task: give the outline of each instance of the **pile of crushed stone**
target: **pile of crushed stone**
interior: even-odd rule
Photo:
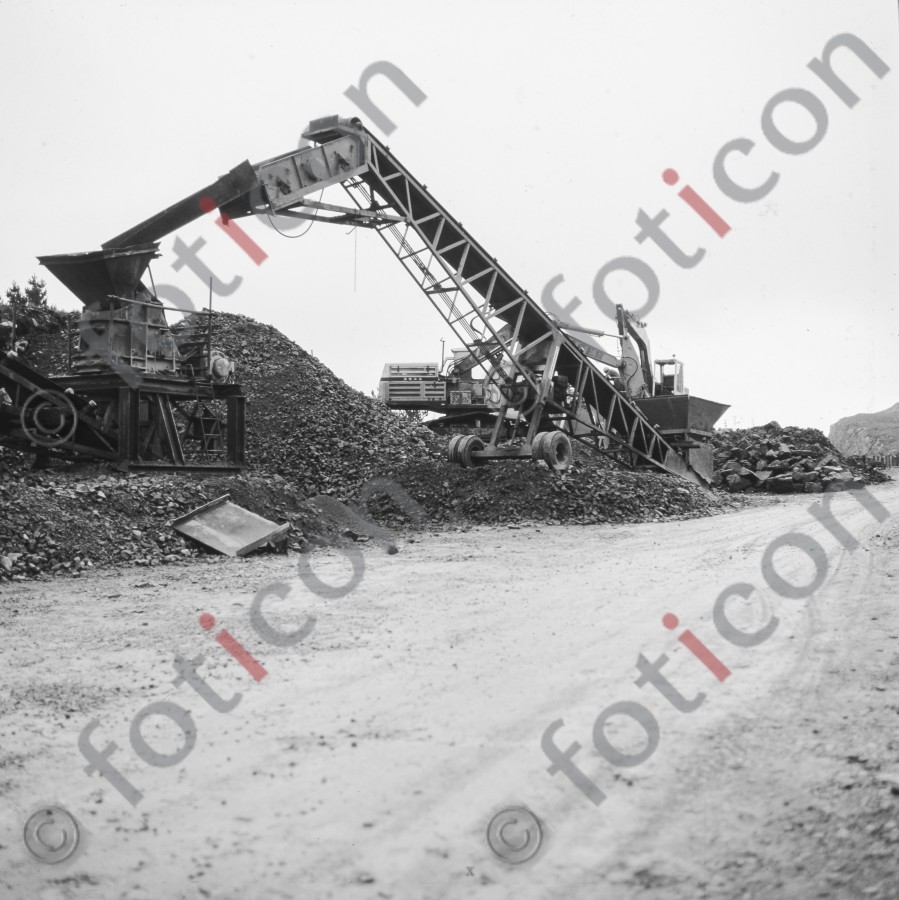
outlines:
[[[101,464],[33,472],[7,463],[0,481],[0,504],[4,512],[0,525],[0,580],[18,580],[43,574],[76,575],[94,566],[113,565],[147,566],[177,562],[209,551],[172,530],[171,521],[211,500],[229,493],[232,501],[278,523],[290,522],[289,543],[295,549],[302,549],[310,537],[329,530],[320,512],[279,476],[246,475],[229,477],[170,474],[124,474]]]

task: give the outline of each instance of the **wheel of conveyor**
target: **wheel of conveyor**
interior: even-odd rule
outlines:
[[[450,463],[457,463],[462,464],[458,454],[458,448],[465,435],[453,435],[449,441],[447,449],[447,458]]]
[[[542,454],[542,458],[553,471],[564,471],[570,466],[572,455],[572,448],[569,438],[564,433],[557,431],[544,434],[544,438],[539,444]]]
[[[551,436],[551,432],[539,432],[535,437],[532,443],[532,458],[535,462],[543,459],[543,444],[546,439]]]
[[[484,460],[473,458],[472,452],[483,450],[485,445],[481,439],[475,435],[466,435],[457,446],[457,452],[458,460],[463,466],[470,467],[476,467],[484,464]]]

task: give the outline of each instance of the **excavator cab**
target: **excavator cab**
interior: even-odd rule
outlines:
[[[684,386],[683,362],[674,358],[655,361],[656,376],[654,380],[654,396],[682,395],[688,393]]]

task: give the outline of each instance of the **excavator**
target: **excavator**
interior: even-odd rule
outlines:
[[[243,162],[211,184],[104,243],[100,252],[44,257],[41,261],[84,301],[88,311],[119,300],[158,318],[154,292],[139,279],[161,238],[217,207],[225,223],[258,211],[374,230],[413,279],[465,348],[457,364],[458,372],[484,371],[482,383],[496,405],[495,425],[489,435],[457,434],[448,442],[448,459],[465,467],[500,461],[534,459],[560,472],[572,463],[572,441],[577,441],[627,466],[671,473],[703,486],[711,480],[710,454],[702,439],[727,407],[677,392],[677,363],[673,375],[655,379],[637,338],[643,327],[625,314],[618,329],[634,338],[637,348],[615,356],[598,352],[574,336],[574,329],[548,315],[480,243],[463,226],[359,119],[330,116],[312,121],[303,135],[311,144],[256,164]],[[141,346],[147,369],[170,367],[175,354],[162,332],[156,335],[160,366],[150,367],[147,346]],[[126,355],[113,353],[106,361],[111,369],[100,377],[127,379],[130,362]],[[322,201],[325,188],[341,188],[350,201],[345,205]],[[229,444],[242,447],[242,438],[229,427]],[[99,438],[110,438],[99,419]],[[242,423],[242,405],[233,411]],[[600,364],[616,369],[611,376]]]
[[[652,361],[646,325],[619,304],[616,308],[617,333],[586,329],[549,315],[569,336],[589,358],[605,365],[603,372],[617,390],[625,394],[654,422],[657,429],[677,447],[694,449],[690,463],[711,475],[710,451],[701,445],[710,437],[712,425],[728,407],[698,398],[690,398],[684,386],[683,362],[675,358]],[[384,366],[379,386],[379,399],[392,410],[440,413],[439,417],[424,421],[425,425],[437,434],[460,433],[489,434],[497,423],[502,395],[476,357],[464,348],[453,351],[452,359],[440,363],[389,363]],[[595,339],[606,337],[618,340],[618,355],[605,350]],[[567,394],[567,383],[556,377],[554,392],[561,401]],[[575,333],[595,338],[589,344],[573,339]],[[504,422],[509,438],[514,430],[514,419]],[[698,460],[701,455],[708,457],[702,465]],[[511,366],[503,364],[508,374]]]

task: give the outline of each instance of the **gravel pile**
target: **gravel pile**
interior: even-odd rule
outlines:
[[[442,463],[410,463],[397,470],[393,476],[425,509],[433,520],[449,523],[463,522],[496,525],[530,522],[557,524],[635,523],[689,518],[712,514],[733,506],[699,487],[675,477],[653,472],[632,472],[596,456],[591,450],[575,446],[572,466],[563,473],[552,472],[542,463],[536,464],[526,461],[489,464],[472,470]]]
[[[388,476],[409,461],[442,460],[445,456],[444,442],[423,426],[414,425],[387,409],[382,403],[351,388],[323,364],[272,327],[236,314],[215,314],[213,343],[237,362],[236,380],[243,385],[247,398],[247,461],[250,469],[280,474],[307,496],[323,493],[347,499],[356,497],[362,485],[374,476]]]
[[[880,470],[859,460],[843,458],[821,431],[808,428],[782,427],[775,421],[766,425],[748,429],[733,429],[717,431],[713,436],[715,467],[714,485],[732,492],[761,491],[780,493],[817,493],[847,489],[891,479]]]
[[[217,497],[230,493],[232,501],[279,523],[290,522],[289,542],[296,549],[301,549],[308,537],[326,529],[320,515],[279,476],[206,477],[189,475],[129,474],[112,471],[103,465],[76,466],[33,472],[7,458],[0,466],[0,580],[18,580],[43,574],[76,575],[98,564],[147,566],[176,562],[208,552],[203,547],[183,538],[171,528],[172,520]]]
[[[237,361],[237,378],[247,394],[247,471],[241,477],[141,473],[125,475],[102,463],[55,462],[51,469],[32,473],[26,456],[0,448],[0,580],[48,574],[74,574],[96,565],[154,565],[174,562],[202,552],[171,530],[171,519],[228,492],[232,500],[276,522],[290,522],[289,546],[300,550],[336,524],[311,500],[323,494],[352,504],[363,485],[374,477],[388,478],[408,493],[425,511],[424,527],[466,527],[479,524],[645,522],[710,515],[750,500],[712,494],[671,476],[627,471],[587,450],[576,446],[573,466],[562,475],[526,460],[467,469],[446,462],[445,440],[346,385],[325,366],[275,329],[243,316],[220,313],[214,316],[214,345]],[[50,375],[65,370],[65,350],[62,335],[41,335],[32,342],[22,359]],[[376,522],[397,529],[413,525],[408,511],[386,496],[372,498],[368,508]]]
[[[252,467],[281,474],[307,496],[330,494],[348,502],[356,499],[363,484],[372,477],[385,477],[397,483],[425,508],[429,521],[439,524],[491,524],[528,521],[585,523],[634,521],[707,514],[716,508],[716,500],[700,489],[664,475],[630,473],[585,449],[575,448],[575,464],[562,476],[529,461],[491,464],[471,470],[446,462],[446,438],[435,436],[428,428],[412,424],[377,401],[349,387],[330,370],[275,329],[242,316],[221,314],[215,316],[214,343],[239,362],[237,377],[248,395],[248,460]],[[387,525],[405,525],[409,517],[392,503],[372,501],[371,507]]]

